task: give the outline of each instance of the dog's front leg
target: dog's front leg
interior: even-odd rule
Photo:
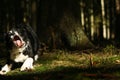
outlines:
[[[27,58],[21,67],[20,71],[24,71],[33,69],[33,58],[29,58],[31,57]]]
[[[3,75],[10,71],[12,66],[12,64],[9,65],[7,64],[1,68],[0,74]]]

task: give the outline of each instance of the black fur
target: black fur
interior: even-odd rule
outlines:
[[[17,25],[11,28],[11,29],[9,30],[16,31],[20,34],[23,39],[23,42],[24,40],[26,44],[28,40],[29,44],[27,48],[25,49],[24,54],[30,55],[29,56],[34,58],[34,54],[35,55],[39,53],[40,45],[39,40],[36,34],[30,26],[23,24],[19,24],[21,25]],[[6,46],[8,51],[10,51],[13,47],[14,46],[13,42],[10,37],[12,35],[9,31],[6,36],[6,41],[5,39],[6,43]]]
[[[23,64],[26,58],[20,61],[18,60],[19,61],[14,60],[16,59],[15,57],[20,54],[22,53],[25,57],[27,54],[28,58],[33,58],[31,59],[35,60],[35,55],[37,55],[41,54],[40,51],[41,53],[40,48],[41,48],[39,40],[36,34],[33,29],[29,26],[24,24],[19,24],[21,25],[14,25],[8,32],[5,37],[6,44],[6,48],[8,52],[7,57],[7,63],[5,63],[9,66],[8,67],[12,65],[11,70],[13,67],[14,63],[19,63],[19,62],[21,63],[22,62]],[[6,74],[3,68],[3,71],[1,68],[0,74]]]

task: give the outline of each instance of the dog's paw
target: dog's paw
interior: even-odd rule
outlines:
[[[20,71],[25,71],[28,70],[26,71],[31,70],[33,69],[33,59],[31,58],[27,58],[21,67]]]
[[[10,66],[7,64],[4,66],[3,66],[0,72],[0,75],[4,75],[11,70]]]

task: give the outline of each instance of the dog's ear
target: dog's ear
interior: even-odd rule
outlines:
[[[4,33],[4,40],[8,37],[8,33]]]
[[[8,34],[4,32],[4,37]]]
[[[11,48],[11,44],[12,45],[10,37],[8,32],[4,33],[4,42],[6,45],[7,50],[9,48]]]
[[[8,34],[4,32],[3,35],[3,42],[6,43],[6,39],[8,35],[6,35]]]

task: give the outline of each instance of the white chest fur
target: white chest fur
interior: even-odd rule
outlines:
[[[24,55],[23,53],[25,49],[26,49],[28,45],[25,46],[20,48],[14,47],[13,48],[10,52],[10,57],[13,61],[18,62],[24,62],[29,56],[28,55]]]

